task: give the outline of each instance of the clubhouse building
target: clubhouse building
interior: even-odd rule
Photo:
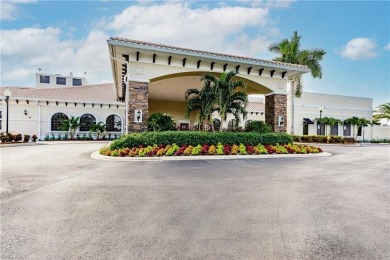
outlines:
[[[83,124],[78,130],[78,134],[87,134],[90,124],[101,122],[107,125],[107,133],[114,135],[147,130],[147,117],[154,112],[168,113],[173,116],[179,130],[195,129],[199,124],[196,114],[191,114],[190,118],[185,118],[185,91],[190,88],[201,88],[203,83],[200,78],[207,73],[218,74],[233,70],[238,72],[236,77],[246,83],[249,97],[248,115],[240,121],[239,126],[245,129],[245,124],[251,120],[263,120],[274,128],[275,132],[285,132],[299,134],[325,134],[326,129],[322,129],[314,120],[320,116],[319,106],[322,106],[322,116],[333,117],[342,120],[353,116],[362,117],[371,120],[373,110],[371,98],[363,98],[304,92],[301,98],[296,98],[288,90],[288,79],[293,76],[308,73],[309,69],[305,66],[212,52],[170,46],[121,38],[112,37],[107,40],[113,78],[113,83],[101,84],[89,84],[85,78],[79,77],[36,73],[36,87],[9,87],[12,93],[9,99],[9,132],[18,132],[24,134],[37,135],[42,139],[47,135],[57,135],[65,133],[59,130],[59,121],[72,116],[80,117]],[[358,132],[362,138],[390,138],[389,127],[366,127]],[[233,116],[229,117],[225,125],[221,125],[220,117],[215,113],[213,117],[214,128],[233,130],[238,127]],[[340,125],[332,128],[327,134],[346,136],[353,136],[350,126]],[[6,87],[1,87],[1,132],[6,131],[6,103],[3,94]]]

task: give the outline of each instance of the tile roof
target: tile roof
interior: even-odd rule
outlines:
[[[250,112],[264,112],[265,110],[265,104],[262,102],[249,102],[246,108],[247,111]]]
[[[12,91],[12,98],[25,98],[38,99],[65,101],[69,100],[70,101],[98,102],[108,103],[111,102],[118,102],[117,97],[116,90],[113,83],[108,83],[104,84],[95,84],[80,86],[64,87],[42,88],[34,88],[12,87],[8,88]],[[0,90],[2,94],[6,87],[1,87]]]
[[[270,66],[274,65],[279,66],[285,66],[293,68],[302,69],[308,70],[308,67],[303,65],[286,63],[282,62],[273,61],[241,56],[208,51],[198,50],[173,46],[154,43],[118,37],[110,37],[110,40],[120,42],[126,43],[157,48],[184,52],[196,54],[201,54],[210,56],[214,56],[223,58],[227,58],[244,61],[251,62],[266,64],[270,65]]]

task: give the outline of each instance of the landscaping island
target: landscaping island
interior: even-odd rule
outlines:
[[[168,131],[166,132],[150,132],[130,134],[112,142],[110,146],[104,147],[98,152],[102,155],[116,157],[148,157],[171,156],[224,155],[248,155],[271,154],[297,154],[322,153],[321,147],[299,144],[293,144],[293,140],[290,135],[281,133],[272,133],[262,134],[247,132],[232,132],[216,133],[193,131],[180,132],[176,131]]]

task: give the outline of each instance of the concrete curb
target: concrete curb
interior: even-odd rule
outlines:
[[[331,153],[325,152],[314,154],[275,154],[253,155],[226,155],[204,156],[200,155],[196,156],[175,156],[169,157],[171,156],[153,157],[115,157],[100,155],[99,151],[95,151],[89,156],[93,159],[99,160],[128,162],[129,161],[176,161],[189,160],[214,160],[237,159],[260,159],[283,158],[304,158],[323,157],[327,157],[332,155]]]

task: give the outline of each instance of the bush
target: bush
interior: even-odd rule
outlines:
[[[30,138],[30,135],[24,135],[23,138],[23,142],[29,142]]]
[[[171,115],[164,113],[157,112],[150,115],[147,123],[149,132],[150,131],[168,131],[173,130],[175,129],[174,122],[174,121]]]
[[[22,134],[16,134],[14,135],[13,136],[13,140],[14,142],[18,142],[22,140]]]
[[[128,147],[133,147],[155,145],[167,145],[175,143],[180,146],[185,145],[197,146],[199,144],[215,144],[219,143],[232,145],[241,143],[247,145],[257,145],[260,143],[266,145],[271,145],[292,143],[292,138],[290,135],[282,133],[271,133],[261,134],[253,132],[225,132],[219,133],[192,131],[167,131],[165,132],[154,132],[134,133],[122,136],[120,139],[113,141],[110,147],[111,150],[120,149]]]
[[[248,123],[245,129],[246,132],[250,132],[267,133],[272,133],[272,127],[264,122],[264,121],[259,120],[255,120]]]
[[[293,138],[294,142],[307,142],[326,143],[355,143],[355,139],[351,137],[332,136],[316,135],[294,135]]]
[[[32,141],[33,142],[37,142],[35,141],[39,138],[35,135],[34,135],[31,137]]]

